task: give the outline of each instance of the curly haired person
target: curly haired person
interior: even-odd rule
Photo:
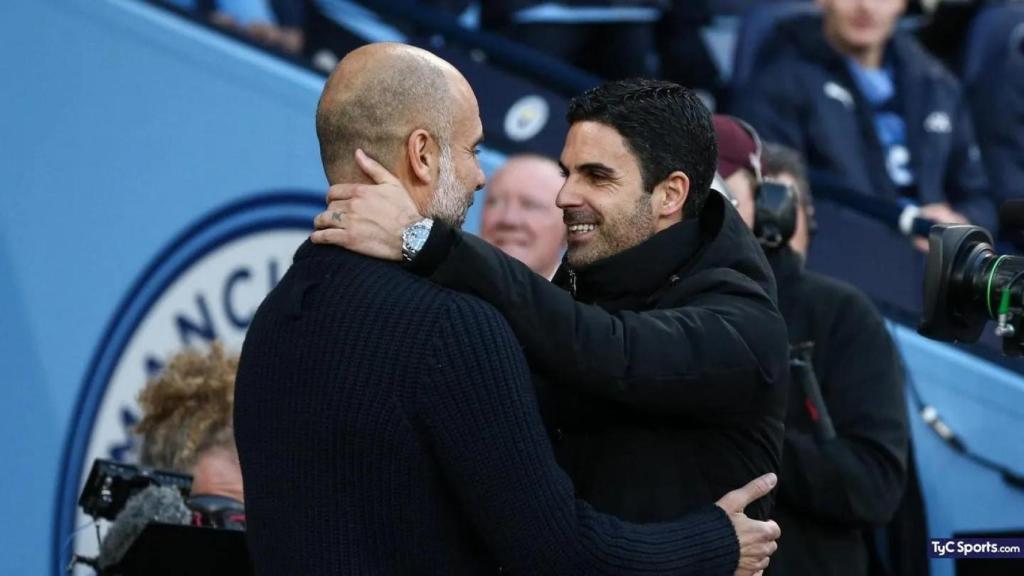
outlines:
[[[138,398],[144,416],[135,429],[142,439],[140,463],[145,466],[191,474],[193,478],[192,494],[219,495],[243,502],[242,477],[235,444],[232,420],[235,380],[238,363],[238,355],[228,355],[221,344],[215,343],[207,353],[189,349],[174,355],[160,375],[147,383]]]

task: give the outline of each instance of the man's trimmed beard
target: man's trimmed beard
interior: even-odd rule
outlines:
[[[570,241],[566,254],[566,261],[572,269],[582,269],[634,247],[644,242],[654,235],[656,230],[656,223],[652,208],[652,193],[641,192],[627,214],[608,214],[597,228],[597,236],[587,244],[575,247]],[[572,214],[566,213],[567,224],[572,221]]]
[[[473,201],[472,187],[465,186],[457,177],[451,149],[449,143],[442,143],[440,148],[438,185],[428,206],[428,211],[431,218],[442,221],[455,228],[462,228],[467,213]]]

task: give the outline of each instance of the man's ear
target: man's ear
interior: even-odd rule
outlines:
[[[411,133],[406,142],[406,151],[411,175],[422,184],[432,184],[437,176],[439,149],[433,137],[425,129],[417,129]]]
[[[690,192],[690,179],[683,171],[674,171],[664,180],[656,186],[654,191],[655,214],[662,218],[671,218],[677,215],[682,215],[682,210]]]

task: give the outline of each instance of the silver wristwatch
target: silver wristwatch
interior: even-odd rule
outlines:
[[[433,223],[433,219],[425,218],[410,225],[403,230],[402,235],[402,253],[403,261],[408,263],[413,261],[428,239]]]

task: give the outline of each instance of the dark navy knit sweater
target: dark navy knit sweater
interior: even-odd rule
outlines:
[[[500,314],[481,301],[440,288],[392,264],[306,243],[296,254],[294,265],[261,306],[247,334],[236,386],[235,432],[243,469],[250,549],[259,575],[456,574],[494,573],[499,565],[511,574],[733,574],[739,557],[736,535],[725,513],[711,505],[673,523],[641,526],[616,520],[575,499],[570,481],[557,466],[539,415],[527,367],[518,345]]]

